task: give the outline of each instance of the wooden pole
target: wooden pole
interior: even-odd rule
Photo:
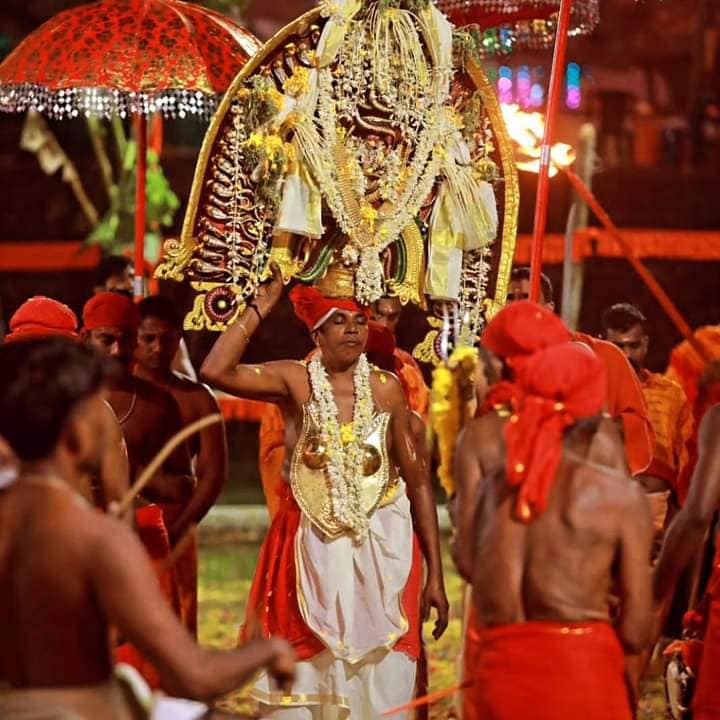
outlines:
[[[549,173],[551,158],[551,148],[557,112],[562,88],[572,0],[561,0],[558,18],[548,92],[548,99],[543,140],[541,151],[535,207],[530,269],[530,301],[538,302],[540,294],[540,277],[542,270],[543,247],[546,222],[549,191]]]
[[[628,260],[649,289],[678,330],[703,360],[705,363],[710,360],[704,346],[698,341],[689,325],[672,300],[641,260],[636,256],[631,244],[623,237],[610,217],[592,192],[568,166],[562,169],[577,192],[619,246]]]
[[[566,235],[565,252],[563,270],[562,317],[568,328],[575,331],[578,326],[582,300],[584,277],[584,262],[581,257],[578,261],[574,261],[574,237],[577,230],[586,228],[588,221],[588,209],[587,205],[574,190],[573,195],[573,203],[574,213],[572,217],[572,227]],[[579,168],[579,176],[587,187],[591,189],[595,163],[596,132],[594,126],[590,123],[584,123],[579,132],[578,154],[575,167]]]

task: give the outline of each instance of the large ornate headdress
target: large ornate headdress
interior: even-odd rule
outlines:
[[[460,302],[458,314],[475,328],[504,301],[515,236],[518,194],[511,149],[493,90],[482,71],[466,34],[454,33],[451,24],[430,0],[334,0],[306,14],[278,33],[244,68],[226,94],[203,143],[181,238],[167,243],[159,277],[190,281],[198,296],[184,324],[189,329],[223,330],[267,276],[270,261],[278,262],[285,279],[315,284],[336,277],[351,278],[347,286],[364,305],[389,294],[424,306],[427,298]],[[494,300],[486,297],[487,287],[494,287]]]

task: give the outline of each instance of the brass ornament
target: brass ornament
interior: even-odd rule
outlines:
[[[333,515],[329,481],[324,463],[327,451],[321,443],[317,408],[312,401],[303,406],[302,429],[290,462],[290,483],[293,494],[301,510],[320,531],[332,539],[345,533],[346,529]],[[388,490],[393,486],[390,476],[390,461],[387,448],[387,435],[390,417],[389,413],[379,412],[374,415],[372,429],[363,444],[363,476],[360,485],[360,501],[362,510],[370,517],[381,504],[389,502]]]
[[[312,470],[324,470],[327,466],[328,458],[326,449],[319,435],[315,434],[308,437],[304,444],[302,452],[302,459],[305,466]]]

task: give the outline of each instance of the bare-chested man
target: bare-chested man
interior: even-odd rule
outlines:
[[[143,549],[129,529],[111,517],[96,512],[80,495],[86,475],[97,473],[107,439],[103,431],[105,365],[98,355],[88,348],[63,338],[16,343],[0,349],[0,432],[21,462],[18,479],[0,494],[0,717],[8,720],[30,717],[71,717],[83,720],[135,720],[149,716],[131,703],[130,696],[114,679],[109,637],[110,624],[115,625],[154,661],[166,686],[176,694],[207,701],[243,685],[261,665],[276,676],[287,678],[293,674],[293,656],[288,644],[279,639],[255,641],[244,648],[233,652],[205,651],[196,645],[164,602]]]
[[[651,622],[649,567],[651,520],[643,490],[606,462],[607,454],[618,451],[617,438],[602,427],[599,417],[605,402],[605,376],[600,362],[581,345],[566,343],[544,349],[529,359],[517,381],[520,391],[514,412],[506,419],[493,412],[470,423],[460,442],[456,472],[459,506],[474,505],[476,522],[458,529],[457,544],[466,550],[459,554],[459,570],[473,585],[480,638],[478,656],[469,691],[484,720],[518,720],[533,706],[532,720],[629,720],[631,713],[623,677],[623,652],[637,652],[648,644]],[[619,593],[618,616],[610,618],[610,591]]]
[[[279,403],[284,415],[288,464],[283,501],[263,546],[249,600],[246,632],[285,636],[290,639],[300,658],[298,678],[290,695],[283,697],[269,691],[264,675],[256,683],[254,695],[262,704],[264,717],[297,719],[331,717],[369,718],[412,699],[420,644],[420,609],[437,608],[436,638],[446,629],[448,608],[441,567],[436,513],[430,485],[415,450],[405,396],[395,376],[371,368],[363,353],[368,335],[368,312],[348,296],[334,296],[340,286],[325,282],[323,290],[298,286],[290,294],[297,316],[307,325],[319,350],[308,363],[285,361],[253,365],[239,363],[251,334],[271,311],[282,293],[282,280],[276,267],[271,281],[214,346],[201,369],[205,378],[221,389],[240,396]],[[413,536],[416,530],[428,567],[424,591]]]
[[[23,303],[15,312],[10,320],[10,332],[5,338],[6,343],[56,336],[66,337],[79,341],[77,317],[71,308],[56,300],[43,296],[34,296]],[[86,488],[86,499],[107,511],[111,504],[120,501],[129,488],[129,476],[127,452],[121,430],[111,406],[106,403],[105,423],[107,432],[112,441],[107,443],[105,452],[98,477],[91,478]],[[132,520],[129,512],[126,520]]]
[[[132,374],[139,318],[136,307],[130,298],[117,293],[99,293],[88,301],[83,310],[83,334],[90,345],[118,361],[122,371],[110,387],[109,400],[122,427],[128,450],[131,477],[134,481],[143,469],[149,464],[168,439],[182,428],[182,418],[178,405],[170,393]],[[143,496],[151,502],[187,504],[193,494],[194,482],[187,447],[183,445],[171,456],[144,491]],[[177,528],[176,539],[186,528]]]
[[[181,320],[170,300],[162,296],[151,296],[138,303],[140,320],[134,374],[170,392],[178,404],[184,426],[219,412],[218,402],[206,386],[173,372],[173,363],[182,337]],[[226,481],[227,473],[227,451],[224,425],[216,424],[205,429],[190,439],[189,444],[198,485],[188,504],[163,504],[163,515],[172,539],[178,538],[183,528],[200,522],[217,499]],[[197,544],[194,537],[174,566],[180,587],[184,619],[189,630],[196,635],[197,621]]]
[[[110,386],[108,398],[121,426],[128,451],[131,482],[135,480],[171,437],[182,428],[182,420],[177,403],[170,393],[132,374],[133,357],[136,344],[138,321],[137,309],[131,298],[124,295],[110,292],[97,294],[86,303],[83,312],[83,334],[88,343],[117,362],[119,373]],[[193,494],[194,482],[188,448],[183,444],[168,458],[143,491],[136,504],[135,520],[140,538],[159,569],[169,554],[171,544],[184,534],[188,527],[173,527],[174,537],[169,538],[162,510],[164,504],[186,506]],[[159,570],[160,581],[166,597],[180,615],[182,610],[177,579],[174,572]],[[122,648],[121,659],[138,667],[152,687],[158,687],[158,675],[134,652]]]

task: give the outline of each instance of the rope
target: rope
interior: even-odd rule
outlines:
[[[462,691],[470,687],[474,684],[474,680],[468,680],[448,688],[439,690],[417,698],[407,704],[392,708],[382,713],[381,718],[390,717],[407,712],[416,708],[432,704],[446,697],[451,696],[457,692]]]

